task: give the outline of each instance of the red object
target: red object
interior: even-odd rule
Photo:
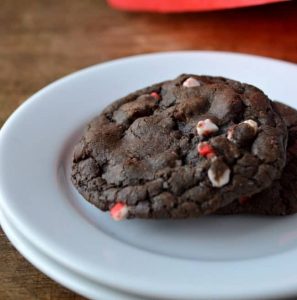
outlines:
[[[211,131],[205,130],[203,134],[203,136],[207,137],[211,136],[213,132]]]
[[[205,142],[203,143],[198,144],[197,148],[199,155],[203,156],[204,157],[210,158],[214,156],[215,154],[213,147],[209,144]]]
[[[111,217],[115,220],[119,221],[125,218],[125,211],[127,207],[126,204],[122,203],[123,202],[119,202],[115,204],[110,210]]]
[[[290,145],[287,149],[289,152],[295,155],[296,154],[294,154],[297,149],[297,141],[295,141],[294,144]]]
[[[288,0],[108,0],[110,5],[117,9],[132,11],[140,11],[163,12],[175,12],[198,11],[206,11],[211,10],[226,9],[249,6],[257,5],[261,5],[271,3],[287,1]]]
[[[244,196],[243,196],[239,198],[239,203],[242,205],[246,204],[249,200],[251,198]]]
[[[159,100],[160,99],[160,95],[156,92],[152,92],[150,95],[156,99]]]

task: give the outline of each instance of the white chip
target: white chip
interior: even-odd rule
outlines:
[[[200,86],[200,82],[194,78],[192,77],[187,78],[183,83],[183,86],[188,88]]]
[[[227,134],[227,139],[233,142],[234,141],[233,138],[234,131],[233,128],[229,128],[231,129],[228,129]]]
[[[256,134],[258,130],[258,125],[254,120],[248,119],[250,120],[246,120],[241,123],[239,123],[239,125],[242,124],[246,124],[254,130],[254,134]],[[233,142],[234,142],[233,136],[234,134],[234,127],[232,127],[228,129],[227,134],[227,139]]]
[[[198,135],[201,136],[207,136],[212,134],[213,133],[217,132],[219,130],[218,126],[209,119],[207,119],[198,122],[196,127]]]
[[[213,187],[221,187],[225,185],[229,182],[230,178],[230,173],[231,173],[229,168],[227,166],[223,173],[220,177],[216,177],[218,176],[214,173],[214,171],[211,166],[207,174],[208,174],[209,181],[210,180]]]
[[[257,122],[256,122],[253,120],[250,119],[243,122],[243,123],[247,124],[254,129],[254,131],[256,134],[258,130],[258,126]]]

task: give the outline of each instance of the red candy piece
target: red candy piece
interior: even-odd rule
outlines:
[[[160,96],[157,92],[152,92],[150,95],[155,98],[155,99],[160,100],[161,97]]]
[[[250,197],[244,196],[243,196],[239,198],[239,203],[242,205],[246,204],[250,199]]]
[[[296,154],[294,154],[297,149],[297,141],[295,141],[294,144],[290,145],[287,150],[294,155]]]
[[[208,137],[212,135],[212,132],[207,130],[205,130],[203,134],[205,137]]]
[[[209,144],[205,142],[201,143],[199,143],[197,147],[197,148],[199,155],[203,156],[204,157],[210,158],[214,156],[215,154],[215,152],[212,146]]]
[[[111,217],[115,220],[118,221],[122,220],[126,218],[128,213],[128,209],[127,205],[122,202],[119,202],[115,204],[110,210]]]

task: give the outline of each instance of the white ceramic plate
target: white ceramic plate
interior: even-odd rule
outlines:
[[[51,278],[59,282],[68,288],[78,293],[79,294],[94,300],[144,300],[146,299],[141,299],[130,294],[126,294],[109,288],[91,280],[89,280],[78,274],[73,272],[62,266],[43,253],[36,247],[14,227],[6,217],[0,213],[1,226],[7,236],[19,252],[21,252],[25,258],[41,271],[43,272]]]
[[[254,84],[261,88],[273,99],[277,99],[294,106],[297,66],[292,64],[253,56],[213,52],[177,52],[146,55],[122,59],[92,67],[73,74],[50,85],[33,96],[14,113],[0,131],[0,205],[9,219],[19,231],[44,253],[62,265],[86,278],[91,279],[107,286],[131,293],[159,298],[186,299],[276,297],[297,293],[297,216],[277,218],[238,216],[229,217],[215,216],[186,221],[160,221],[136,220],[117,223],[84,201],[73,188],[69,180],[69,164],[73,145],[77,142],[85,124],[112,101],[134,90],[162,80],[172,78],[184,72],[224,76]]]

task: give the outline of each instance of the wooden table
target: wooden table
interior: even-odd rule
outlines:
[[[53,0],[29,0],[25,1],[13,0],[2,0],[0,12],[0,127],[4,123],[8,116],[30,95],[57,78],[86,66],[124,56],[148,52],[193,49],[236,51],[261,55],[297,62],[297,1],[253,8],[206,13],[171,15],[145,14],[133,14],[111,10],[104,1],[86,0]],[[55,283],[37,270],[18,254],[0,228],[0,299],[62,299],[84,299]]]

